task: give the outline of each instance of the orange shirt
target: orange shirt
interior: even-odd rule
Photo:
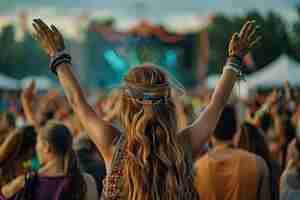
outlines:
[[[201,200],[257,200],[260,195],[260,183],[265,182],[265,185],[269,185],[268,175],[262,180],[262,174],[260,174],[262,170],[259,169],[261,165],[258,161],[264,161],[262,160],[258,160],[256,155],[237,149],[232,149],[225,146],[219,146],[212,150],[212,151],[205,155],[196,162],[196,173],[195,184]],[[267,200],[269,194],[265,194],[266,200]]]

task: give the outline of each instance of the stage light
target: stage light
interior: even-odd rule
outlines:
[[[124,60],[113,50],[107,50],[104,52],[104,56],[106,60],[113,69],[118,72],[124,72],[128,67],[128,66]]]
[[[175,67],[177,64],[177,55],[175,51],[173,50],[168,50],[165,54],[165,60],[166,66],[171,67]]]

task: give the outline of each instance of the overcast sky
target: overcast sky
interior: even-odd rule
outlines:
[[[222,12],[230,14],[239,14],[252,9],[258,9],[263,12],[270,10],[275,10],[279,12],[287,18],[295,16],[293,9],[295,5],[300,4],[300,0],[0,0],[0,8],[3,13],[12,13],[23,8],[47,8],[52,7],[54,11],[59,11],[70,15],[77,11],[84,10],[89,12],[92,11],[97,11],[106,10],[112,13],[112,15],[119,16],[142,16],[149,17],[153,19],[159,19],[166,18],[167,16],[196,14],[205,15],[209,13]]]
[[[292,22],[294,19],[298,19],[295,9],[296,5],[300,4],[300,0],[0,0],[0,16],[5,15],[16,22],[15,11],[27,10],[30,18],[34,18],[41,17],[49,23],[58,24],[60,28],[72,36],[76,35],[77,31],[76,27],[78,20],[72,16],[79,16],[83,13],[87,13],[90,17],[97,16],[113,16],[117,18],[118,26],[126,29],[134,24],[137,16],[147,18],[154,22],[156,22],[170,25],[170,28],[176,30],[181,29],[188,30],[192,27],[200,27],[202,22],[205,22],[209,14],[222,13],[230,15],[244,15],[247,11],[255,9],[258,10],[263,14],[271,10],[281,14],[288,22]],[[0,28],[8,22],[0,19]],[[67,17],[62,18],[63,15]]]

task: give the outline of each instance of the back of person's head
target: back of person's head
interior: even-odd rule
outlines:
[[[213,133],[214,138],[218,139],[216,140],[225,141],[232,140],[234,137],[237,131],[237,119],[236,112],[234,107],[230,105],[226,105],[223,110],[219,119],[216,127]]]
[[[26,126],[21,128],[16,131],[16,134],[20,134],[23,135],[23,138],[21,146],[21,153],[24,152],[31,151],[29,150],[34,150],[35,146],[36,146],[37,138],[37,132],[36,132],[34,127],[32,126]]]
[[[1,122],[0,126],[1,126],[0,128],[15,128],[15,118],[13,114],[8,112],[6,112],[2,114],[1,118]]]
[[[119,116],[121,125],[125,132],[124,137],[126,137],[128,155],[124,165],[124,181],[125,189],[128,194],[128,199],[155,199],[159,197],[161,199],[192,199],[196,193],[193,186],[191,177],[186,174],[190,172],[187,162],[185,162],[185,156],[183,146],[180,142],[177,132],[178,131],[175,105],[171,97],[171,84],[165,72],[158,67],[152,64],[143,64],[130,70],[124,79],[124,84],[121,93]],[[167,192],[162,192],[156,187],[152,186],[160,183]],[[172,166],[172,170],[166,170],[166,166]]]
[[[80,171],[79,166],[76,155],[72,147],[73,143],[73,139],[71,134],[68,128],[61,124],[54,122],[48,122],[44,128],[41,132],[38,138],[38,142],[37,149],[39,157],[42,163],[49,162],[49,160],[45,160],[45,155],[41,155],[42,149],[43,148],[41,145],[49,146],[50,151],[46,152],[55,156],[63,161],[65,175],[69,177],[71,181],[70,187],[72,190],[72,199],[80,200],[84,198],[86,191],[86,185],[82,174]]]
[[[264,132],[266,135],[267,133],[270,128],[272,124],[272,119],[270,115],[271,114],[263,114],[260,120],[260,127]]]
[[[143,121],[147,122],[153,119],[162,118],[163,121],[167,121],[170,128],[172,125],[172,120],[175,120],[175,107],[170,97],[171,93],[171,88],[166,75],[161,69],[152,64],[145,64],[134,68],[128,72],[124,79],[125,87],[121,90],[123,98],[121,98],[120,115],[120,121],[124,129],[131,129],[135,124],[136,120]],[[171,112],[174,115],[170,115]]]
[[[83,151],[89,154],[89,156],[93,156],[93,153],[94,155],[96,149],[94,144],[87,135],[82,134],[78,136],[74,141],[74,142],[73,146],[75,151],[80,152],[78,151]]]
[[[270,160],[270,153],[269,151],[267,142],[262,130],[261,130],[250,123],[246,122],[245,122],[241,125],[239,135],[239,141],[237,145],[240,148],[260,156],[268,163]]]
[[[41,125],[41,127],[46,125],[48,121],[52,120],[53,118],[54,120],[54,111],[50,110],[44,111],[41,110],[37,112],[37,122],[40,127]]]
[[[11,159],[17,161],[15,160],[24,159],[30,159],[33,155],[35,148],[36,144],[36,140],[37,134],[33,126],[26,126],[15,130],[14,134],[17,136],[17,140],[14,142],[12,142],[16,145],[7,145],[8,147],[14,149],[11,154],[12,155],[8,157],[9,161]],[[6,151],[9,152],[11,151]]]

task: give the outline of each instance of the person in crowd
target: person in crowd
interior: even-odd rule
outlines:
[[[16,126],[15,123],[15,119],[14,115],[8,112],[6,112],[2,114],[0,118],[0,145],[4,142],[5,138],[9,135],[8,134],[14,130]]]
[[[138,200],[163,199],[182,200],[199,199],[198,194],[194,185],[193,162],[192,157],[197,156],[213,131],[235,83],[241,73],[242,60],[252,46],[260,39],[257,35],[255,21],[248,21],[243,27],[240,33],[234,33],[229,45],[229,58],[210,103],[193,124],[184,130],[178,131],[174,103],[171,99],[171,84],[166,74],[158,67],[152,64],[143,64],[130,70],[124,78],[124,83],[120,90],[120,107],[118,119],[122,127],[122,132],[106,121],[101,118],[88,103],[72,70],[71,57],[65,50],[64,38],[54,25],[48,26],[40,19],[36,19],[33,24],[38,40],[43,48],[51,58],[50,65],[51,70],[56,74],[75,113],[89,136],[103,156],[108,174],[104,182],[104,189],[102,193],[102,199],[134,199]]]
[[[293,120],[293,112],[291,112],[292,107],[296,107],[296,105],[292,106],[289,106],[292,101],[290,92],[285,83],[285,90],[281,91],[279,90],[277,91],[275,90],[268,96],[266,101],[261,107],[255,114],[254,123],[263,130],[267,137],[268,141],[272,154],[276,156],[279,161],[282,171],[286,164],[286,159],[287,155],[288,145],[293,139],[295,136],[296,129]],[[274,124],[271,126],[271,122]]]
[[[43,127],[38,135],[36,149],[38,158],[42,167],[41,167],[37,173],[31,173],[19,176],[15,179],[1,188],[2,199],[13,199],[19,197],[25,198],[27,200],[43,200],[47,199],[60,200],[66,199],[75,200],[94,200],[98,199],[98,195],[94,179],[88,175],[82,174],[79,168],[76,155],[72,147],[73,141],[71,134],[67,128],[64,125],[53,122],[49,122]]]
[[[213,133],[212,139],[213,149],[198,160],[195,164],[195,166],[197,177],[195,184],[202,200],[259,200],[270,200],[270,181],[268,168],[265,161],[260,157],[252,153],[240,149],[234,148],[234,138],[237,131],[237,122],[235,110],[233,106],[226,106],[223,111],[216,127]]]
[[[32,81],[29,86],[22,91],[21,96],[21,101],[25,116],[28,124],[32,125],[33,126],[38,130],[39,129],[46,124],[48,120],[54,119],[55,114],[56,106],[52,98],[47,96],[45,96],[41,99],[39,99],[39,102],[36,94],[35,81]]]
[[[277,161],[272,159],[270,153],[267,140],[265,135],[262,130],[261,130],[252,124],[248,122],[243,122],[240,128],[240,130],[238,136],[239,138],[236,146],[247,151],[255,154],[263,158],[267,164],[270,175],[271,197],[272,200],[278,200],[279,198],[279,181],[281,172],[280,169],[279,163],[277,163]]]
[[[99,196],[100,196],[103,189],[103,183],[102,183],[106,175],[105,163],[104,162],[103,158],[99,154],[95,146],[92,142],[85,134],[81,134],[74,142],[74,149],[77,153],[80,166],[80,169],[84,172],[90,174],[95,179]]]
[[[291,143],[289,147],[291,151],[292,151],[288,161],[286,162],[288,163],[282,175],[280,185],[280,200],[295,200],[300,198],[300,142],[299,138],[295,138]]]
[[[21,128],[17,129],[8,136],[0,146],[0,187],[6,184],[13,179],[29,170],[36,170],[38,167],[38,163],[36,157],[35,151],[36,139],[36,134],[35,129],[31,126],[26,126]]]

